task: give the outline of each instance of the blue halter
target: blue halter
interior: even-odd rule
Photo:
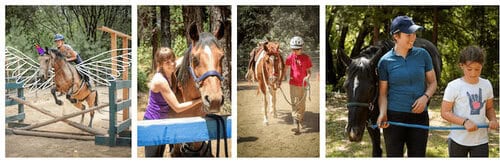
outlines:
[[[210,70],[204,73],[199,77],[197,77],[191,65],[192,64],[192,60],[190,55],[189,60],[189,69],[190,73],[194,80],[198,89],[200,86],[200,82],[211,76],[215,76],[216,77],[221,81],[225,80],[224,79],[224,78],[220,73],[215,70]],[[191,52],[192,47],[190,44],[188,51],[189,49],[188,54],[192,53]]]

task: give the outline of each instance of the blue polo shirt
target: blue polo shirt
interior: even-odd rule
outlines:
[[[406,59],[398,55],[397,56],[393,48],[388,52],[379,60],[378,69],[379,79],[383,81],[388,81],[388,110],[402,112],[407,112],[411,113],[413,103],[425,93],[426,87],[425,73],[433,69],[432,60],[429,54],[425,49],[417,47],[413,47],[409,52]],[[427,111],[427,106],[424,110]]]

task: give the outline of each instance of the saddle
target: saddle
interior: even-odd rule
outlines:
[[[256,80],[255,76],[254,67],[255,69],[255,64],[258,58],[258,56],[264,49],[265,51],[264,46],[267,45],[268,41],[263,41],[265,42],[259,42],[257,47],[254,48],[250,53],[249,64],[248,62],[247,72],[245,76],[246,79],[253,82]]]

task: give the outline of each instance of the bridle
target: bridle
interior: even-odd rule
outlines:
[[[221,81],[225,80],[224,79],[224,78],[220,73],[215,70],[210,70],[204,73],[199,77],[196,76],[192,67],[192,56],[189,56],[189,69],[190,73],[193,78],[197,88],[200,88],[200,83],[207,78],[211,76],[215,76],[216,77]],[[188,50],[188,54],[190,54],[192,49],[192,48],[191,44]]]

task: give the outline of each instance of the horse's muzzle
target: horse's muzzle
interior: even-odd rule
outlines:
[[[360,129],[359,127],[354,127],[348,126],[346,129],[346,133],[348,134],[349,140],[349,141],[354,142],[360,142],[362,139],[362,137],[364,129]]]

